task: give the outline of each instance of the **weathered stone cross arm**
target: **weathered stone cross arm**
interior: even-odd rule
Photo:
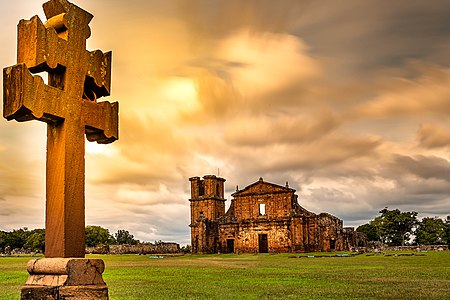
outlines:
[[[21,20],[18,26],[18,64],[4,69],[4,84],[11,89],[4,89],[4,117],[9,120],[26,121],[35,119],[46,122],[56,122],[67,118],[64,114],[67,103],[63,101],[51,101],[51,99],[62,99],[65,86],[67,68],[74,58],[69,55],[71,44],[68,40],[69,34],[68,30],[70,19],[68,13],[56,14],[61,11],[50,5],[44,5],[48,20],[44,25],[36,15],[30,20]],[[88,62],[84,65],[80,64],[86,75],[81,77],[84,81],[78,85],[77,98],[87,100],[80,102],[86,112],[85,117],[86,133],[89,141],[96,141],[100,143],[110,143],[118,138],[118,103],[100,102],[98,108],[95,104],[100,97],[109,95],[111,82],[111,52],[104,53],[98,50],[92,52],[84,50],[80,52],[81,59],[77,62]],[[49,74],[49,85],[45,84],[40,76],[32,76],[32,73],[38,73],[46,70]],[[89,27],[85,23],[84,30],[80,30],[81,37],[85,40],[90,34]],[[83,13],[87,23],[93,16],[79,8]]]
[[[91,117],[85,121],[85,131],[88,141],[92,142],[96,142],[100,144],[105,144],[113,142],[118,138],[118,102],[111,103],[107,102],[102,102],[96,103],[89,101],[85,101],[83,106],[83,110],[82,114]]]
[[[9,88],[4,90],[4,117],[8,120],[15,120],[20,122],[32,120],[38,120],[50,123],[63,121],[67,116],[64,102],[56,101],[47,101],[50,99],[58,99],[62,98],[63,91],[51,86],[46,85],[41,77],[37,75],[33,76],[25,64],[19,64],[4,69],[4,85]],[[86,136],[89,141],[95,141],[99,143],[110,143],[118,139],[118,103],[100,102],[96,102],[80,98],[81,104],[81,115],[86,116],[78,121],[84,123]]]

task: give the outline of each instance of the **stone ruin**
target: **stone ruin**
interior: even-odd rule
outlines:
[[[282,186],[267,182],[261,178],[256,182],[232,194],[232,198],[229,210],[225,212],[224,184],[225,179],[210,174],[200,179],[200,177],[193,177],[189,179],[191,183],[191,197],[190,201],[191,215],[191,237],[192,253],[273,253],[296,252],[333,251],[348,251],[354,248],[358,243],[359,235],[350,227],[344,228],[342,220],[327,213],[314,214],[299,205],[296,191],[288,186]]]

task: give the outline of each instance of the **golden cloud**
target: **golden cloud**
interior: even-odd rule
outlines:
[[[414,78],[402,77],[393,77],[383,78],[375,97],[372,100],[364,102],[350,110],[348,114],[349,118],[357,118],[392,119],[396,118],[415,117],[421,115],[433,115],[448,116],[450,113],[450,107],[449,103],[450,95],[450,69],[438,66],[420,65],[414,64],[413,67],[416,68]]]
[[[450,146],[450,128],[440,126],[436,124],[424,123],[420,127],[417,133],[420,146],[431,149],[443,147]]]

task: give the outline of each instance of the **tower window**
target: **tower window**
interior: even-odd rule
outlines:
[[[199,196],[204,196],[205,192],[205,190],[203,182],[200,182],[199,189]]]
[[[220,194],[220,185],[218,184],[216,184],[216,196],[218,196],[219,198]]]
[[[265,215],[266,213],[265,206],[266,205],[262,203],[260,204],[259,205],[259,215]]]

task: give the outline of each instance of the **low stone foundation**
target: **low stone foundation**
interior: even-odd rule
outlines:
[[[121,245],[114,245],[106,246],[90,247],[86,248],[86,254],[175,254],[180,253],[180,248],[179,244],[175,243],[162,242],[155,244],[149,243],[134,245],[129,245],[125,244]]]
[[[102,274],[104,270],[104,262],[100,259],[70,258],[42,258],[38,259],[30,260],[27,265],[27,269],[30,275],[26,283],[21,289],[21,300],[56,300],[73,299],[86,300],[93,299],[108,300],[108,289],[106,283],[103,281]]]

